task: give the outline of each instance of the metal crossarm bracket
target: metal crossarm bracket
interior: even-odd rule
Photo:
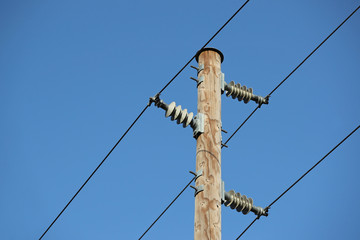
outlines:
[[[263,209],[265,208],[258,207],[253,205],[253,200],[252,198],[248,198],[244,195],[237,193],[233,190],[228,191],[230,192],[225,192],[224,181],[222,181],[221,186],[221,201],[226,207],[230,206],[231,209],[235,209],[239,212],[241,212],[246,215],[247,214],[251,211],[252,212],[260,218],[262,216],[268,216],[268,208]]]

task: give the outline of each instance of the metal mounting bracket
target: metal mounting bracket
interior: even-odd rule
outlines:
[[[197,82],[197,87],[203,82],[205,77],[203,76],[201,76],[196,79],[192,77],[189,78]],[[204,70],[204,64],[200,64],[199,67],[191,66],[193,68],[197,70],[197,77],[201,71]]]
[[[204,185],[194,186],[190,185],[192,186],[189,186],[195,190],[194,197],[199,193],[203,191],[204,191]]]
[[[204,68],[204,64],[200,64],[199,67],[191,66],[193,68],[197,70],[197,74],[199,74]]]
[[[225,90],[225,87],[227,83],[225,81],[225,74],[223,73],[222,72],[220,77],[221,79],[221,94],[223,94]]]
[[[197,74],[199,74],[203,69],[204,71],[204,64],[200,64],[197,70]]]
[[[204,132],[204,114],[202,113],[198,113],[194,118],[194,123],[195,123],[193,127],[193,134],[194,138],[197,138],[200,134]]]
[[[189,78],[195,81],[196,83],[197,81],[197,87],[200,86],[198,85],[204,81],[204,76],[199,77],[198,79],[191,77]]]
[[[221,200],[222,205],[225,201],[225,189],[224,185],[225,185],[224,181],[221,181],[221,187],[220,191],[221,197],[220,195],[221,199]]]
[[[197,83],[197,87],[203,82],[205,77],[203,76],[199,76],[201,77],[198,77]]]
[[[196,181],[199,177],[203,175],[203,170],[201,169],[196,172],[196,173],[192,171],[188,171],[195,176],[194,182],[195,181],[196,183]]]

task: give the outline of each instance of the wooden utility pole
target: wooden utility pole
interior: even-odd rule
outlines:
[[[203,113],[205,118],[204,125],[204,132],[197,138],[196,157],[196,171],[203,170],[203,175],[196,180],[196,186],[203,186],[204,190],[198,193],[195,197],[195,212],[194,235],[195,240],[221,240],[221,198],[220,194],[221,184],[221,64],[223,60],[223,55],[219,50],[212,48],[206,48],[199,51],[196,56],[199,67],[198,79],[203,78],[203,82],[199,83],[198,88],[198,104],[197,113]]]

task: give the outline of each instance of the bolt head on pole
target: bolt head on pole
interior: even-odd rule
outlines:
[[[205,51],[213,51],[217,52],[220,56],[221,60],[221,64],[223,62],[224,58],[224,57],[223,53],[219,50],[215,48],[205,48],[201,49],[196,53],[195,58],[198,63],[198,59],[201,53]]]

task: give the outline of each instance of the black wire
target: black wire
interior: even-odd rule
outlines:
[[[360,4],[338,27],[319,44],[301,63],[291,72],[269,93],[269,97],[297,70],[308,58],[320,48],[322,44],[326,42],[347,20],[360,8]],[[304,177],[311,171],[319,164],[330,154],[358,129],[360,128],[360,125],[356,128],[339,143],[320,160],[311,168],[296,181],[268,206],[267,208],[269,208],[275,203],[294,186]],[[225,143],[226,144],[236,133],[245,123],[257,110],[259,106],[258,107],[254,109],[254,110],[230,137]],[[235,239],[237,240],[253,225],[258,218],[255,218],[241,234]]]
[[[269,96],[274,92],[290,77],[305,61],[314,53],[322,46],[322,44],[326,42],[341,26],[357,11],[360,7],[360,4],[342,23],[332,32],[308,55],[294,70],[279,83],[269,94]]]
[[[222,26],[208,41],[204,44],[200,50],[205,48],[221,31],[243,8],[250,0],[247,0]],[[140,240],[151,228],[161,217],[168,209],[177,199],[182,193],[191,183],[195,178],[195,176],[188,184],[179,194],[168,206],[159,216],[149,227],[143,234],[139,239]],[[168,83],[160,90],[158,94],[161,94],[175,79],[190,63],[196,56],[196,54],[180,69]]]
[[[341,141],[333,148],[322,158],[305,173],[289,187],[281,194],[270,204],[266,208],[268,209],[274,204],[283,196],[293,187],[310,172],[318,165],[328,156],[338,147],[345,141],[354,133],[360,128],[360,125],[359,125],[350,133]],[[258,218],[258,217],[253,220],[253,221],[239,236],[239,237],[235,239],[238,240],[253,224]]]
[[[259,108],[259,107],[260,106],[256,107],[253,111],[245,120],[234,132],[225,142],[224,144],[226,145],[231,139],[240,129],[250,118]],[[224,147],[224,145],[221,146]]]
[[[258,221],[258,217],[256,217],[247,227],[236,239],[237,240],[241,237],[242,237],[243,234],[254,224],[257,219]]]
[[[139,115],[117,142],[101,162],[92,173],[79,189],[71,199],[62,210],[53,221],[41,236],[38,240],[41,240],[43,237],[53,225],[66,209],[74,199],[95,173],[105,161],[107,158],[117,146],[129,131],[146,110],[149,106],[148,104],[142,111]],[[238,13],[250,0],[247,0],[228,20],[213,36],[209,39],[201,49],[205,48],[218,34]],[[197,55],[194,55],[180,70],[159,92],[159,94],[163,92],[174,80],[190,63],[195,57]],[[146,231],[139,239],[141,239],[146,233],[155,223],[165,212],[172,204],[182,193],[190,184],[192,182],[190,182],[173,201]]]
[[[354,13],[360,8],[360,4],[342,23],[325,38],[309,55],[295,68],[270,92],[267,96],[269,97],[286,81],[302,64],[314,53],[333,35]],[[246,122],[257,110],[259,107],[258,105],[258,107],[254,109],[254,110],[246,119],[236,130],[231,136],[231,137],[226,140],[225,145],[231,139]]]
[[[250,0],[248,0],[233,14],[221,28],[207,41],[200,50],[205,48],[220,32],[241,10]],[[195,54],[180,70],[180,71],[176,73],[172,79],[159,91],[159,94],[161,94],[175,79],[190,63],[196,56]]]
[[[270,204],[269,204],[268,208],[269,208],[275,203],[284,195],[293,187],[303,178],[319,164],[329,155],[338,147],[348,138],[355,132],[360,128],[360,125],[359,125],[349,134],[340,142],[333,148],[322,158],[313,166],[297,180],[289,187]]]
[[[71,199],[57,216],[45,231],[41,236],[39,239],[40,240],[43,238],[43,237],[53,225],[66,209],[75,198],[78,194],[92,177],[113,151],[126,135],[129,131],[142,115],[146,110],[149,106],[147,105],[133,122],[130,126],[121,137],[108,153],[98,166],[95,169],[87,179],[82,185]]]
[[[147,229],[141,236],[138,240],[140,240],[152,227],[162,216],[170,207],[180,196],[189,186],[194,180],[196,177],[196,176],[191,179],[191,180],[182,190],[174,199],[165,209],[156,219]]]
[[[41,236],[38,240],[41,240],[43,237],[57,220],[65,210],[78,194],[91,178],[104,162],[107,158],[121,141],[136,122],[139,119],[149,106],[148,104],[136,119],[130,126],[115,145],[96,168],[84,183],[75,194],[67,204],[57,216]],[[238,13],[250,0],[247,0],[228,20],[213,36],[209,39],[201,49],[205,48],[218,34]],[[174,80],[190,63],[195,57],[197,55],[194,55],[180,70],[159,92],[159,94],[163,92]],[[143,235],[147,232],[158,219],[156,219],[156,220]],[[161,216],[167,209],[158,217],[160,218]],[[168,206],[169,208],[173,202]],[[180,196],[181,192],[177,197]],[[142,237],[141,235],[140,240]]]

